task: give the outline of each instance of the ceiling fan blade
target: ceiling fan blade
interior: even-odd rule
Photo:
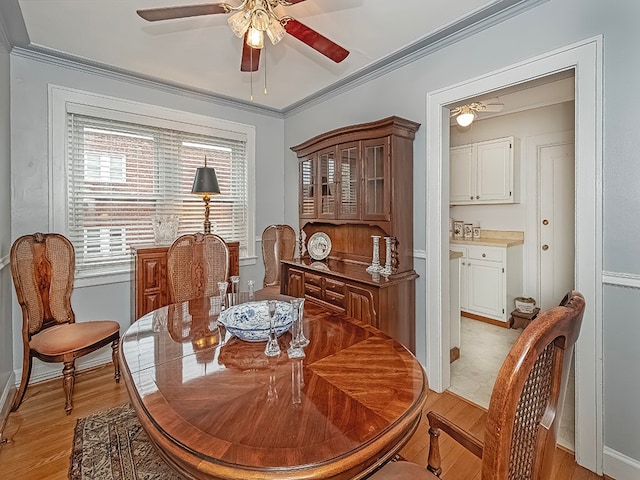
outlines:
[[[337,63],[341,62],[349,55],[349,51],[330,40],[309,27],[294,19],[288,19],[284,25],[287,32],[296,38],[327,57]]]
[[[231,11],[229,5],[222,3],[211,3],[209,4],[202,4],[167,7],[137,10],[137,14],[144,19],[151,22],[156,21],[181,18],[196,16],[215,14],[227,13]]]
[[[244,72],[248,72],[257,71],[259,67],[260,49],[255,49],[247,45],[246,40],[247,33],[245,35],[243,45],[241,63],[240,71]]]
[[[499,112],[504,108],[504,104],[485,104],[485,109],[484,107],[483,111],[488,112]]]

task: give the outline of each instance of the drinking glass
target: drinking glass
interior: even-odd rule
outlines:
[[[235,305],[238,304],[238,300],[239,286],[240,277],[238,276],[232,276],[230,277],[231,281],[231,305]]]
[[[248,299],[249,301],[253,301],[255,297],[254,285],[254,281],[252,280],[248,280],[247,283],[248,295]]]
[[[269,318],[269,339],[267,342],[265,349],[265,355],[270,356],[276,356],[280,355],[281,351],[278,342],[275,330],[275,315],[277,304],[277,300],[267,300],[267,306]]]
[[[292,318],[291,331],[292,336],[290,345],[287,352],[289,358],[305,358],[304,348],[303,350],[304,345],[301,345],[301,331],[302,327],[299,315],[299,302],[304,299],[295,298],[290,301],[292,306],[291,311]]]
[[[220,298],[220,309],[221,311],[225,309],[225,300],[228,283],[227,281],[222,281],[217,283],[217,284],[219,290]]]
[[[297,320],[298,328],[292,328],[293,342],[295,346],[299,348],[303,348],[307,346],[310,342],[306,337],[304,333],[304,298],[295,298],[291,300],[292,308],[293,310],[297,311]],[[294,323],[296,321],[294,316]]]

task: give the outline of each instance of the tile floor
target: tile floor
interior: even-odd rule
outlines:
[[[498,372],[511,347],[522,331],[521,329],[508,329],[479,321],[461,317],[461,337],[460,358],[451,364],[451,382],[450,391],[483,407],[488,408],[492,390]],[[563,416],[560,427],[559,443],[570,450],[574,450],[574,377],[572,368],[569,381]]]

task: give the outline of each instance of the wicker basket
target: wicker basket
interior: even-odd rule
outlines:
[[[515,307],[519,312],[526,313],[531,313],[535,310],[536,302],[534,298],[528,297],[515,297]]]

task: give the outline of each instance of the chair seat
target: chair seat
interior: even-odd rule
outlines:
[[[48,328],[34,335],[30,341],[30,348],[43,355],[52,356],[58,356],[67,354],[93,345],[118,332],[120,327],[118,322],[105,320],[103,321],[97,321],[83,322],[68,324],[62,324]]]
[[[407,461],[396,461],[388,463],[367,480],[432,480],[439,478],[424,467]]]

